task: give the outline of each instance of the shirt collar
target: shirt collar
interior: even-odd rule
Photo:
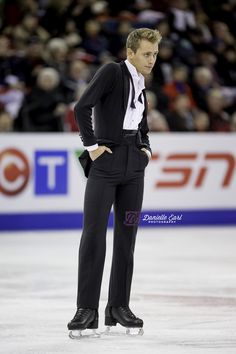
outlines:
[[[144,76],[140,73],[137,72],[137,70],[134,65],[129,62],[127,58],[125,61],[125,63],[132,77],[133,78],[137,80],[138,79],[140,86],[142,86],[143,90],[145,87],[145,83]]]

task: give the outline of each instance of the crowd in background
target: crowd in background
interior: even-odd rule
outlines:
[[[158,58],[152,74],[146,78],[146,86],[149,105],[148,121],[150,131],[165,132],[171,131],[186,132],[236,132],[236,42],[235,37],[236,25],[236,0],[228,0],[104,0],[6,0],[0,2],[0,131],[41,132],[78,131],[73,114],[74,105],[99,66],[111,61],[119,62],[127,57],[125,45],[127,36],[134,28],[147,27],[159,30],[163,38],[159,48]]]

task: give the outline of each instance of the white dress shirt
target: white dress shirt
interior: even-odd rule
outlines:
[[[128,129],[134,130],[138,129],[138,125],[142,119],[145,106],[144,105],[144,99],[142,91],[145,88],[144,79],[143,75],[137,72],[136,68],[127,60],[125,60],[125,63],[132,77],[134,85],[135,92],[135,96],[134,100],[135,108],[131,108],[132,92],[132,86],[130,83],[130,89],[127,108],[123,124],[123,129],[130,130]],[[141,93],[141,97],[142,101],[141,103],[138,99]]]

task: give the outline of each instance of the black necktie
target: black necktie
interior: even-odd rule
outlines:
[[[132,91],[131,106],[130,104],[131,108],[135,109],[136,108],[135,103],[135,89],[133,79],[131,75],[130,73],[130,78],[132,86]],[[141,103],[143,103],[142,98],[142,92],[141,92],[138,98],[138,101]]]

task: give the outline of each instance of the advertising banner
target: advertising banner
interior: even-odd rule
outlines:
[[[152,226],[223,225],[236,224],[236,153],[235,134],[205,134],[150,133],[150,139],[153,155],[145,171],[145,187],[142,213],[138,217],[141,226]],[[14,230],[55,229],[73,229],[82,227],[83,217],[83,202],[86,180],[78,160],[79,154],[84,150],[78,134],[63,133],[59,134],[12,134],[2,134],[0,138],[0,231]],[[109,223],[111,227],[113,218],[111,212]]]

